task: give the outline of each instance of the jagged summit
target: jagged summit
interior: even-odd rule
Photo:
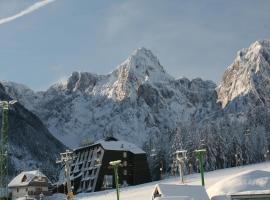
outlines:
[[[82,92],[88,94],[101,94],[110,98],[121,101],[127,97],[136,96],[139,87],[146,82],[155,83],[175,79],[167,74],[157,58],[151,51],[145,48],[138,48],[121,64],[111,73],[106,75],[98,75],[87,72],[73,72],[71,76],[66,81],[58,83],[52,86],[49,90],[53,91],[57,91]]]
[[[119,72],[125,72],[125,75],[130,76],[131,79],[135,79],[142,82],[147,81],[160,81],[164,79],[165,78],[171,78],[166,72],[156,56],[149,50],[143,47],[135,50],[123,63],[118,66],[114,73],[119,74]]]
[[[165,72],[164,68],[160,65],[160,63],[158,59],[151,51],[143,47],[135,50],[132,54],[127,60],[127,61],[132,63],[133,64],[132,66],[137,68],[137,69],[143,66],[151,67],[154,69],[159,70],[164,73],[166,73]]]
[[[149,50],[143,47],[137,49],[121,64],[117,67],[116,71],[123,70],[125,67],[125,71],[129,72],[134,75],[135,75],[139,76],[136,78],[141,78],[147,80],[151,76],[155,76],[158,74],[156,73],[166,74],[166,73],[163,67],[160,63],[157,57]]]
[[[225,72],[223,77],[221,83],[217,89],[218,95],[218,102],[221,102],[223,108],[230,102],[236,98],[242,96],[248,95],[252,95],[255,100],[264,103],[270,100],[268,96],[264,91],[270,92],[270,54],[270,40],[261,40],[255,42],[251,44],[249,48],[244,49],[238,52],[236,58],[232,64],[228,68]]]

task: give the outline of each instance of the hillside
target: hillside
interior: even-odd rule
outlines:
[[[65,149],[65,146],[55,138],[54,138],[48,130],[43,124],[41,120],[31,112],[25,108],[19,103],[15,103],[11,108],[9,112],[9,136],[10,160],[10,170],[15,174],[19,171],[24,170],[35,169],[39,168],[44,170],[47,175],[54,175],[55,171],[55,164],[56,156]],[[5,92],[4,87],[0,83],[0,100],[11,100],[10,96]]]

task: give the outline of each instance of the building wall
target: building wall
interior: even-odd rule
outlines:
[[[123,166],[118,168],[119,184],[122,185],[126,185],[124,184],[130,185],[134,185],[134,175],[133,177],[134,171],[133,154],[129,152],[123,151],[105,151],[104,156],[102,161],[102,165],[98,179],[97,184],[95,191],[105,190],[110,188],[106,188],[104,177],[109,175],[113,177],[113,181],[112,185],[115,189],[114,171],[112,167],[110,166],[109,162],[112,161],[117,160],[121,160]],[[126,166],[124,166],[124,161],[126,164]]]
[[[135,154],[134,157],[134,183],[135,185],[144,183],[152,181],[151,180],[150,172],[147,160],[146,154]]]
[[[17,198],[27,196],[32,197],[34,197],[37,196],[33,194],[44,192],[48,192],[48,187],[40,186],[42,187],[28,186],[22,186],[24,187],[20,187],[10,188],[12,195],[12,200],[15,200]],[[34,195],[31,195],[32,194]]]
[[[100,173],[98,179],[95,191],[101,191],[99,190],[109,189],[105,187],[104,186],[104,176],[109,175],[113,176],[113,188],[115,188],[115,186],[114,173],[113,168],[110,167],[109,162],[115,160],[121,160],[122,162],[122,166],[118,168],[119,184],[123,187],[129,185],[135,185],[143,183],[150,182],[151,181],[149,169],[147,161],[146,156],[145,154],[134,154],[130,152],[126,151],[105,151],[104,156],[102,162],[102,168],[100,169]]]
[[[95,145],[96,146],[92,146],[85,148],[80,149],[75,151],[75,156],[76,158],[71,166],[71,176],[72,182],[74,186],[74,191],[75,193],[86,192],[93,192],[96,186],[97,181],[100,168],[101,164],[97,161],[101,161],[103,157],[104,151],[104,150],[101,146]]]
[[[28,189],[28,187],[15,187],[17,188],[13,188],[11,189],[12,195],[12,200],[15,200],[16,198],[23,197],[27,195],[28,195],[28,191],[25,189]]]
[[[108,189],[108,183],[112,182],[112,187],[115,188],[114,172],[112,167],[109,164],[110,161],[118,160],[122,160],[122,167],[119,168],[119,183],[121,186],[134,185],[144,183],[151,181],[150,176],[147,160],[145,154],[134,154],[128,151],[123,150],[123,151],[104,150],[101,145],[94,145],[75,150],[75,158],[71,167],[71,177],[72,183],[74,187],[74,193],[87,192],[91,192],[103,190]],[[96,163],[97,160],[101,161],[101,163]],[[107,180],[103,179],[106,178]]]

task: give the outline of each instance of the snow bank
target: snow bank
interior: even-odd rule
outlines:
[[[210,197],[211,196],[212,197],[218,195],[225,195],[249,191],[256,191],[260,190],[265,192],[265,190],[268,190],[270,194],[270,173],[269,171],[257,170],[251,170],[249,171],[243,172],[229,177],[220,181],[213,185],[207,190]]]
[[[211,198],[211,194],[219,194],[221,195],[215,200],[226,200],[231,199],[219,193],[223,187],[229,190],[240,191],[240,183],[244,189],[246,182],[249,186],[248,190],[252,190],[252,182],[254,189],[263,188],[269,188],[270,170],[270,162],[266,162],[264,163],[256,164],[245,166],[223,169],[205,173],[205,177],[206,187],[208,194]],[[152,182],[135,186],[130,186],[125,188],[121,188],[120,199],[127,200],[151,200],[152,193],[156,185],[161,183],[166,184],[179,184],[180,180],[179,177],[176,177],[154,182]],[[99,192],[89,193],[83,193],[75,196],[75,199],[80,200],[116,200],[116,193],[114,189]],[[200,178],[200,174],[193,174],[185,176],[185,183],[188,185],[198,185],[201,183]],[[48,200],[62,200],[66,197],[62,194],[56,194]],[[258,185],[255,188],[254,183]]]

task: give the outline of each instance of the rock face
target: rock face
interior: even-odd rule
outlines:
[[[47,175],[51,175],[55,170],[55,160],[57,155],[65,149],[63,144],[53,137],[47,129],[43,124],[40,119],[31,112],[25,108],[20,103],[16,103],[10,108],[9,115],[9,145],[11,157],[11,164],[10,169],[15,173],[16,171],[33,169],[42,168]],[[11,100],[11,98],[6,92],[2,84],[0,84],[0,100]]]
[[[250,106],[259,105],[268,105],[270,101],[270,62],[270,40],[260,40],[262,41],[257,41],[250,46],[249,48],[239,51],[236,58],[232,64],[225,72],[222,80],[217,90],[218,96],[218,100],[222,105],[223,108],[229,108],[235,111],[243,111],[250,108]]]

